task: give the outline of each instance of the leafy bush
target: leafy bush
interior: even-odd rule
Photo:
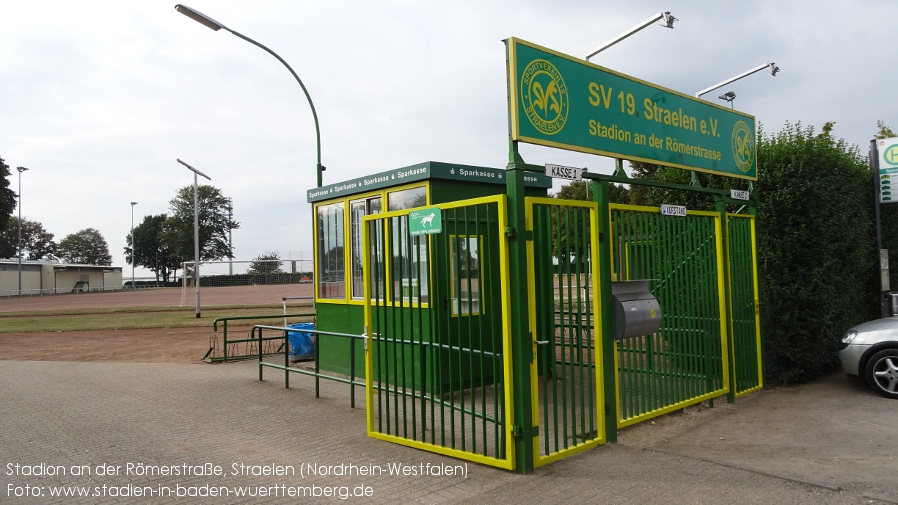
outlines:
[[[872,181],[866,161],[856,149],[832,137],[830,123],[819,136],[810,128],[789,124],[779,133],[768,136],[760,132],[758,146],[759,179],[756,184],[760,200],[757,219],[761,312],[767,380],[783,382],[808,380],[833,369],[837,362],[836,348],[841,334],[852,325],[878,316],[877,256],[874,234],[874,205]]]

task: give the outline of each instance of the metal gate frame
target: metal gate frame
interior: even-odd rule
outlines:
[[[734,397],[739,397],[763,388],[763,371],[759,308],[759,299],[756,230],[756,220],[754,215],[728,213],[727,218],[727,249],[728,285],[730,320],[732,375],[731,383]],[[734,262],[734,256],[740,260]]]
[[[713,271],[706,268],[705,275],[713,272],[717,301],[702,310],[715,306],[717,322],[714,329],[719,332],[719,341],[708,341],[701,336],[707,329],[701,328],[701,320],[709,315],[693,313],[699,307],[686,307],[688,314],[677,314],[681,320],[694,320],[695,328],[687,324],[672,331],[678,346],[687,348],[686,352],[667,352],[664,329],[671,314],[663,313],[664,322],[659,333],[640,337],[637,342],[624,341],[615,343],[614,359],[617,421],[618,428],[632,425],[730,392],[730,357],[729,346],[726,277],[723,231],[720,212],[690,210],[685,217],[661,216],[660,208],[615,204],[611,204],[608,217],[612,240],[618,236],[619,231],[613,229],[615,211],[632,213],[634,217],[643,216],[642,225],[649,227],[666,223],[660,230],[651,229],[651,235],[638,238],[648,244],[652,254],[663,254],[675,261],[680,259],[656,247],[667,238],[677,238],[681,246],[685,237],[676,234],[684,232],[690,216],[713,219],[713,237],[699,237],[705,241],[692,246],[704,247],[710,239],[714,240],[714,262]],[[704,339],[711,346],[719,346],[719,352],[709,356],[701,343]],[[627,257],[627,272],[618,272],[619,280],[629,280],[631,266]],[[691,264],[698,249],[687,251],[681,252]],[[612,258],[624,254],[610,246]],[[621,364],[621,354],[628,353],[628,363]],[[618,270],[624,269],[623,257],[619,257]],[[638,272],[636,278],[644,278],[650,272]],[[668,300],[656,294],[663,307]],[[628,401],[629,408],[624,411],[621,401]],[[658,266],[644,264],[644,268],[652,270]]]
[[[598,205],[593,202],[534,197],[526,197],[525,202],[526,228],[533,238],[527,241],[528,295],[531,339],[535,358],[530,365],[531,422],[538,432],[533,438],[534,467],[538,467],[605,443],[606,439],[602,346],[601,341],[602,315],[598,293],[599,283],[593,281],[606,273],[599,271]],[[588,264],[594,268],[585,272],[559,262],[556,275],[552,242],[576,248],[588,247]],[[547,275],[551,280],[549,284],[538,281]],[[560,284],[557,298],[555,292],[555,278]],[[589,222],[582,222],[584,209]],[[537,293],[538,288],[552,293]],[[544,390],[540,398],[540,384]]]
[[[515,445],[513,441],[513,406],[509,294],[508,249],[505,234],[507,223],[506,195],[491,196],[435,205],[443,214],[443,229],[445,233],[448,211],[454,209],[465,213],[465,208],[492,204],[496,206],[496,225],[487,229],[496,235],[498,262],[488,267],[498,276],[501,326],[501,374],[490,387],[481,378],[480,388],[471,380],[468,387],[450,385],[448,392],[430,383],[431,391],[417,383],[413,375],[410,383],[404,371],[394,370],[375,376],[375,355],[380,352],[405,366],[408,348],[417,346],[422,349],[426,346],[441,359],[444,354],[460,362],[464,353],[496,356],[496,352],[484,352],[458,345],[449,345],[432,341],[437,332],[433,322],[434,300],[422,304],[422,297],[390,303],[388,296],[374,292],[375,276],[372,254],[382,254],[382,263],[387,266],[393,257],[390,221],[407,223],[409,214],[420,209],[410,209],[370,215],[363,218],[363,252],[364,284],[366,391],[366,430],[370,437],[482,464],[508,469],[515,468]],[[413,331],[419,334],[407,340],[403,335],[381,335],[373,311],[394,308],[392,317],[407,318],[414,309],[430,315],[430,324],[422,324]],[[434,237],[410,237],[407,224],[398,226],[404,231],[399,244],[408,242],[407,252],[421,247],[421,241],[426,244],[428,285],[433,291],[434,281]],[[484,405],[486,390],[491,387],[501,398],[501,406],[496,408],[496,416],[488,420],[486,412],[478,412],[474,401],[475,389],[479,389]],[[483,428],[480,434],[483,438],[478,452],[477,423],[485,425],[493,422],[494,455],[487,454],[487,434]],[[386,410],[375,399],[376,394],[387,397]],[[371,235],[372,224],[382,222],[381,232]],[[383,286],[393,283],[384,273]],[[448,422],[443,413],[447,404],[449,409]],[[378,415],[387,417],[387,423],[379,422]],[[389,394],[394,396],[393,405],[389,405]],[[465,395],[472,397],[469,407]],[[434,416],[434,411],[440,412],[439,419]],[[377,240],[380,246],[371,247]],[[432,417],[427,420],[428,408]],[[393,351],[384,351],[391,346]]]

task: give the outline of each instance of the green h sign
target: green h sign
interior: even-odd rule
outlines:
[[[511,126],[512,140],[577,151],[714,173],[732,177],[757,180],[755,124],[754,117],[642,81],[569,56],[512,37],[508,40]]]
[[[408,218],[409,232],[411,236],[416,236],[428,234],[436,234],[442,232],[441,223],[441,209],[437,207],[425,208],[410,212]]]

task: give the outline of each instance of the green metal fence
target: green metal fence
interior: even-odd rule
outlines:
[[[593,228],[597,223],[597,206],[594,202],[568,201],[546,198],[526,198],[527,224],[533,238],[528,243],[528,258],[530,285],[529,302],[530,326],[536,359],[531,366],[531,392],[535,426],[539,427],[534,443],[535,467],[605,442],[601,346],[597,346],[597,320],[601,314],[594,289],[592,265],[597,265],[598,246]]]
[[[763,388],[763,371],[762,367],[758,296],[757,266],[755,240],[755,216],[738,214],[727,214],[728,236],[728,255],[732,348],[733,376],[733,389],[736,397]]]
[[[408,210],[365,216],[363,223],[363,243],[369,244],[364,266],[365,276],[366,367],[368,436],[491,465],[511,469],[511,403],[508,355],[508,308],[504,303],[508,291],[505,231],[505,195],[441,204],[441,233],[411,236]]]
[[[616,342],[618,428],[629,425],[729,392],[729,373],[722,240],[719,213],[691,211],[684,217],[662,215],[657,208],[611,205],[612,278],[617,281],[645,279],[661,307],[663,320],[658,333]]]

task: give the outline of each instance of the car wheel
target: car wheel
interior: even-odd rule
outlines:
[[[898,349],[885,349],[874,354],[868,362],[866,370],[866,376],[869,383],[877,392],[886,397],[894,399],[898,399]]]

